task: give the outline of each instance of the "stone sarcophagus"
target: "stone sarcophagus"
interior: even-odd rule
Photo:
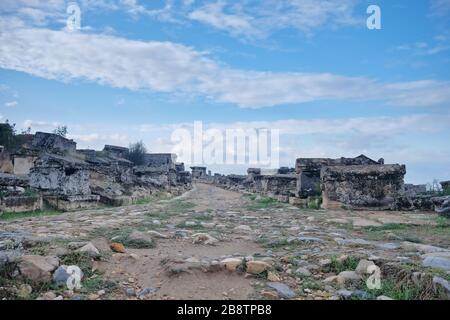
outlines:
[[[321,173],[322,202],[322,207],[326,209],[346,208],[363,209],[395,209],[397,199],[401,194],[404,187],[404,177],[406,170],[404,165],[379,165],[330,166],[322,168]]]
[[[320,196],[321,192],[321,169],[327,166],[338,166],[361,165],[375,165],[384,163],[384,159],[381,159],[377,162],[363,155],[359,156],[354,158],[346,158],[344,157],[336,159],[324,158],[298,158],[296,161],[296,166],[295,170],[298,176],[297,185],[297,196],[301,198],[306,198],[310,196]]]

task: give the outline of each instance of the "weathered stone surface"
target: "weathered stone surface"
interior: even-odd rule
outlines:
[[[447,295],[450,299],[450,282],[440,277],[436,276],[434,276],[433,279],[433,284],[435,288],[436,291],[441,290],[443,290]]]
[[[134,230],[133,231],[127,238],[129,241],[132,241],[140,243],[145,245],[146,246],[152,246],[154,242],[152,237],[150,235],[140,231]]]
[[[397,165],[368,165],[366,166],[344,166],[324,167],[321,172],[321,179],[323,195],[323,208],[332,208],[340,206],[347,206],[351,208],[366,209],[366,208],[379,209],[394,209],[396,205],[396,199],[400,194],[403,187],[403,179],[406,172],[405,166]]]
[[[246,271],[251,274],[255,274],[253,275],[259,274],[267,270],[270,266],[269,264],[263,261],[248,261],[246,264]]]
[[[425,254],[423,257],[423,263],[422,261],[423,266],[442,269],[450,271],[450,251],[445,251],[447,252],[438,252]]]
[[[89,255],[91,257],[96,258],[100,256],[100,251],[90,242],[75,251]]]
[[[343,271],[339,273],[338,277],[344,281],[344,283],[347,282],[352,282],[359,281],[362,279],[361,276],[354,271]]]
[[[29,255],[21,257],[18,267],[21,275],[25,278],[33,281],[40,282],[51,282],[51,272],[57,268],[59,264],[59,260],[57,257],[47,256]]]
[[[126,250],[123,244],[119,243],[113,243],[110,245],[111,249],[112,250],[117,253],[126,253]]]
[[[442,197],[436,197],[431,199],[431,200],[435,206],[435,212],[439,213],[438,214],[450,217],[450,196],[446,196]]]
[[[48,193],[60,195],[90,195],[89,180],[89,172],[85,163],[81,160],[74,157],[53,155],[47,155],[40,156],[35,162],[35,166],[30,170],[30,186]]]
[[[236,271],[242,264],[242,258],[227,258],[223,260],[220,263],[226,270],[231,271]]]
[[[290,287],[283,283],[277,282],[269,282],[268,284],[268,288],[269,287],[276,290],[279,296],[286,299],[291,299],[297,296],[296,295],[296,294]]]
[[[33,196],[8,196],[0,199],[0,212],[28,212],[40,210],[43,208],[43,198],[39,195],[35,195]]]
[[[361,260],[360,260],[355,270],[355,272],[361,275],[367,274],[368,273],[368,269],[370,266],[375,265],[373,261],[370,261],[363,259]]]
[[[33,138],[32,143],[32,148],[40,152],[44,151],[49,153],[60,154],[74,153],[76,150],[76,143],[72,140],[67,139],[61,136],[56,134],[40,132],[36,132]]]
[[[297,187],[297,195],[301,198],[306,198],[310,196],[319,196],[321,193],[321,169],[327,166],[338,166],[361,165],[373,165],[380,164],[369,158],[364,155],[361,155],[355,158],[341,158],[337,159],[319,158],[300,158],[296,160],[296,172],[298,176]]]
[[[192,235],[194,245],[195,244],[200,244],[213,245],[218,242],[218,240],[208,234],[204,233],[199,233]]]
[[[202,167],[194,166],[195,167],[191,167],[192,173],[192,178],[195,179],[201,179],[206,178],[207,174],[206,171],[206,167]]]
[[[30,182],[28,177],[24,176],[20,176],[12,174],[4,173],[0,173],[0,186],[9,186],[18,187],[16,186],[24,187],[28,187]]]

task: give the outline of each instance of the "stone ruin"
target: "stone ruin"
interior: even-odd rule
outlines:
[[[253,192],[272,197],[285,202],[289,201],[289,197],[295,196],[297,177],[294,172],[293,168],[282,167],[276,170],[270,170],[268,173],[258,168],[249,168],[247,171],[247,175],[229,175],[225,176],[217,174],[213,177],[213,183],[232,190]]]
[[[321,170],[322,207],[326,209],[334,209],[342,207],[356,209],[373,209],[392,210],[397,209],[397,200],[401,195],[403,188],[403,178],[406,173],[406,169],[404,165],[382,165],[371,164],[367,165],[353,165],[325,166]]]
[[[0,207],[2,212],[31,211],[42,209],[43,205],[63,211],[95,207],[100,203],[111,205],[120,205],[131,204],[140,199],[146,198],[157,192],[168,192],[174,194],[179,194],[191,187],[191,176],[189,172],[185,171],[183,163],[176,163],[176,154],[146,154],[144,165],[136,166],[126,158],[129,149],[123,147],[107,145],[100,151],[86,149],[77,151],[75,142],[55,134],[38,132],[34,135],[29,135],[28,142],[12,153],[3,150],[0,157],[0,188],[2,192]]]
[[[364,155],[361,155],[355,158],[341,158],[337,159],[319,158],[300,158],[296,160],[296,172],[298,176],[297,191],[297,196],[300,198],[306,198],[310,196],[318,196],[321,192],[321,171],[323,167],[330,166],[366,165],[375,165],[385,163],[381,158],[378,163]]]
[[[208,177],[207,172],[207,168],[205,167],[197,166],[193,166],[192,168],[191,166],[192,174],[192,178],[195,179],[205,179]]]
[[[279,201],[285,202],[304,207],[313,202],[320,203],[323,209],[338,209],[343,208],[361,210],[434,210],[439,213],[445,214],[450,212],[450,196],[438,197],[434,194],[428,193],[425,185],[418,185],[404,184],[404,177],[406,173],[406,166],[397,164],[385,164],[383,159],[375,161],[363,155],[353,158],[340,158],[336,159],[322,158],[300,158],[296,160],[295,168],[282,167],[276,170],[263,170],[259,168],[249,168],[246,175],[225,175],[215,174],[211,182],[225,188],[238,191],[255,193],[274,198]],[[443,189],[448,190],[450,182],[443,182]]]

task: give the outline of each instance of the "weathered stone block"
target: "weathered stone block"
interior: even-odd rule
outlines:
[[[323,196],[322,208],[334,208],[338,205],[361,209],[365,208],[378,209],[394,209],[396,205],[396,199],[400,196],[403,189],[403,181],[406,170],[404,165],[357,165],[355,166],[336,166],[326,167],[321,170],[321,177]]]

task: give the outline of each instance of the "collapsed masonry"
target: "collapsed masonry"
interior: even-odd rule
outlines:
[[[404,165],[394,164],[384,164],[384,159],[375,161],[363,155],[353,158],[341,158],[337,159],[319,158],[300,158],[296,160],[295,169],[283,167],[277,170],[265,171],[258,168],[249,168],[246,175],[225,175],[216,174],[210,179],[212,183],[228,189],[256,193],[274,198],[280,201],[302,206],[307,206],[311,203],[321,203],[321,207],[325,209],[335,209],[339,208],[381,210],[434,210],[440,213],[450,213],[450,197],[438,197],[434,194],[427,194],[426,185],[416,185],[404,184],[406,169]]]
[[[144,164],[137,166],[125,158],[128,152],[128,148],[106,145],[102,151],[88,150],[76,150],[76,142],[54,134],[38,132],[34,135],[29,135],[28,143],[23,145],[17,150],[10,152],[3,150],[0,160],[0,186],[2,190],[1,205],[2,212],[9,211],[28,211],[40,209],[43,202],[58,210],[71,210],[94,207],[101,203],[116,206],[130,204],[161,191],[178,194],[191,187],[191,177],[189,172],[185,171],[183,163],[176,163],[176,154],[146,154]],[[25,198],[24,194],[37,198],[36,203],[27,205],[7,205],[7,201],[11,202],[11,196]],[[24,203],[31,201],[22,199]]]

